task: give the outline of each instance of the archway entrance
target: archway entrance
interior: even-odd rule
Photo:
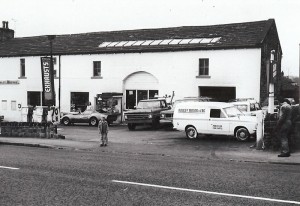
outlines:
[[[131,74],[124,79],[124,88],[126,96],[125,101],[125,108],[128,109],[133,109],[137,104],[140,100],[153,98],[158,95],[159,95],[158,82],[157,78],[148,72],[140,71],[141,72],[136,72]]]

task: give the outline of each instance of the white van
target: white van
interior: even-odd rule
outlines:
[[[228,103],[218,102],[188,102],[184,103],[181,103],[176,106],[174,111],[173,122],[174,129],[181,131],[185,131],[187,138],[192,139],[197,138],[198,134],[226,135],[235,136],[238,140],[243,141],[247,141],[250,137],[256,133],[257,125],[257,118],[254,116],[246,116],[232,104]]]

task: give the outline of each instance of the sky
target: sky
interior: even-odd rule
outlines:
[[[271,18],[275,19],[281,45],[283,51],[282,70],[286,76],[299,76],[300,40],[300,0],[0,0],[1,9],[0,14],[0,21],[9,21],[9,28],[15,30],[15,37],[22,37],[55,34],[68,34],[92,32],[155,28],[161,28],[183,26],[197,26],[222,24],[266,20]]]

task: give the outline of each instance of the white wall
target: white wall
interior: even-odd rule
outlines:
[[[236,87],[236,94],[237,98],[248,97],[253,97],[259,101],[260,81],[260,61],[261,56],[260,49],[233,49],[231,50],[184,51],[179,52],[140,53],[116,54],[80,55],[61,56],[61,111],[69,111],[70,107],[70,92],[89,92],[90,102],[94,103],[94,97],[98,94],[105,92],[123,92],[123,80],[131,74],[140,71],[145,71],[157,78],[159,87],[159,96],[170,95],[175,91],[175,99],[187,96],[199,96],[198,86],[227,86]],[[20,84],[16,85],[0,85],[0,99],[15,100],[23,105],[27,103],[27,91],[42,91],[41,68],[40,57],[25,57],[26,61],[26,75],[27,79],[19,79]],[[20,57],[14,57],[12,58],[0,58],[0,71],[1,73],[0,80],[17,80],[20,74]],[[199,58],[209,58],[209,74],[210,78],[195,78],[198,74]],[[92,79],[93,73],[93,61],[101,61],[102,75],[103,79]],[[55,79],[56,97],[58,106],[58,79]],[[59,61],[57,56],[57,63],[54,67],[58,70]]]

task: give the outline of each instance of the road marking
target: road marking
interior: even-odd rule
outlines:
[[[136,182],[122,181],[116,180],[112,180],[112,182],[126,184],[137,185],[142,186],[159,188],[166,189],[176,190],[183,191],[200,193],[218,195],[222,196],[235,197],[251,199],[267,201],[284,203],[295,204],[300,205],[300,202],[294,201],[284,200],[268,198],[251,196],[240,195],[227,193],[211,192],[213,191],[198,190],[183,188],[173,187],[165,186],[150,184],[140,183]]]
[[[17,170],[21,168],[10,167],[2,166],[0,166],[0,167],[0,168],[7,169]]]

